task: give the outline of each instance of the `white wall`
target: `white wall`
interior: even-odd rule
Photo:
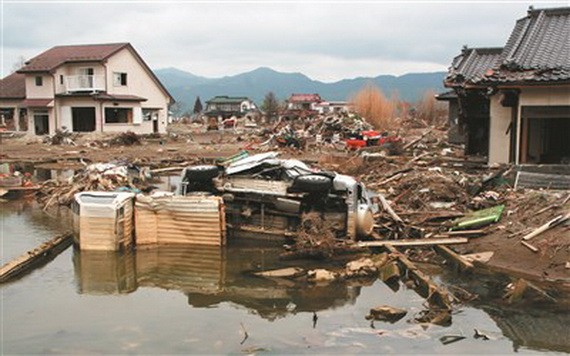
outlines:
[[[53,98],[54,96],[53,77],[50,75],[40,74],[36,74],[27,74],[25,79],[26,93],[26,98],[30,99],[47,98]],[[43,80],[42,86],[36,86],[35,80],[36,76],[42,76]]]
[[[509,163],[510,143],[510,132],[507,134],[507,130],[511,122],[512,108],[508,107],[503,107],[500,102],[501,94],[499,92],[490,98],[490,121],[489,144],[489,163]]]
[[[159,132],[164,133],[166,130],[168,111],[168,105],[169,97],[164,93],[153,79],[150,73],[147,72],[142,65],[128,48],[124,48],[110,58],[107,63],[107,71],[106,75],[108,86],[108,94],[135,95],[148,99],[139,105],[143,108],[153,108],[160,109],[158,121],[159,121]],[[127,86],[113,86],[113,72],[122,72],[127,73]],[[152,122],[144,122],[140,127],[132,128],[133,131],[145,131],[148,133],[152,132]]]
[[[499,93],[490,98],[490,134],[489,163],[509,163],[510,139],[510,133],[506,133],[511,121],[511,108],[502,106],[499,101],[501,97]],[[542,106],[565,105],[570,105],[570,86],[562,86],[560,87],[526,87],[520,88],[519,103],[517,110],[517,125],[515,161],[518,165],[520,158],[520,153],[521,119],[521,106]]]

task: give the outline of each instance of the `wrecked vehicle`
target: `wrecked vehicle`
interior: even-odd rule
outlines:
[[[278,159],[275,151],[238,159],[226,166],[191,166],[184,169],[181,176],[180,194],[214,194],[222,197],[226,206],[226,221],[229,231],[239,232],[243,236],[275,235],[294,237],[298,228],[307,214],[316,212],[331,229],[337,238],[357,239],[371,234],[374,226],[373,214],[378,211],[378,207],[369,191],[352,177],[332,172],[322,171],[311,168],[301,161],[293,159]]]

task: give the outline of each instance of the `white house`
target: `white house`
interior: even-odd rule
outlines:
[[[109,44],[56,46],[29,60],[21,69],[2,80],[2,92],[0,96],[0,108],[5,120],[9,122],[14,130],[26,130],[31,133],[38,134],[54,133],[56,129],[65,129],[75,132],[115,132],[132,131],[136,133],[165,133],[168,117],[168,106],[175,101],[130,43]]]

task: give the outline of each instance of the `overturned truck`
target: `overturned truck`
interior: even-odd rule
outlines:
[[[279,159],[275,151],[242,158],[225,166],[200,165],[185,168],[181,175],[180,194],[185,196],[207,194],[222,196],[226,209],[226,221],[229,233],[240,236],[255,237],[294,237],[305,216],[317,214],[338,238],[355,239],[371,235],[374,225],[374,215],[378,209],[373,194],[366,190],[365,186],[350,176],[315,169],[298,160],[292,159]]]

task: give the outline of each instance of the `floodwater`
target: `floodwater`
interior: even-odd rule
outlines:
[[[272,280],[253,276],[250,272],[296,265],[277,260],[281,248],[231,241],[227,248],[183,247],[158,248],[127,253],[83,252],[69,248],[48,264],[15,281],[2,285],[2,354],[173,354],[234,353],[282,354],[431,353],[471,353],[484,354],[570,352],[570,313],[540,308],[505,308],[493,301],[500,293],[498,280],[465,277],[443,273],[436,277],[439,283],[460,284],[462,288],[475,290],[483,296],[477,303],[458,307],[451,326],[423,326],[413,322],[414,315],[423,310],[423,298],[402,284],[396,292],[380,281],[337,283],[318,285],[300,284],[287,280]],[[20,200],[2,203],[2,264],[72,226],[66,212],[47,215],[31,201]],[[364,320],[371,307],[384,304],[407,309],[407,316],[394,324]],[[439,339],[447,335],[464,335],[465,339],[445,345]],[[489,335],[489,340],[473,338],[475,328]],[[302,263],[301,267],[312,267],[311,263]]]

